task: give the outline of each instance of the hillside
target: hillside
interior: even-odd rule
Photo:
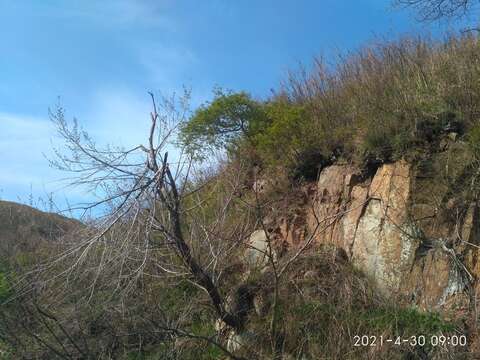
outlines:
[[[0,255],[3,259],[8,258],[19,252],[32,251],[36,249],[45,241],[53,241],[62,235],[72,230],[82,224],[76,220],[72,219],[53,213],[47,213],[26,205],[13,202],[4,201],[0,201]]]
[[[339,59],[334,68],[317,59],[310,72],[293,73],[279,90],[267,99],[255,99],[248,93],[216,89],[212,99],[180,121],[177,103],[168,101],[157,107],[154,95],[148,144],[127,151],[113,147],[100,148],[76,122],[69,124],[61,107],[52,117],[65,143],[64,152],[57,152],[61,166],[95,189],[106,189],[103,201],[111,211],[56,248],[48,240],[77,225],[73,220],[4,202],[1,216],[8,253],[30,252],[9,280],[24,276],[23,289],[5,287],[4,296],[14,299],[0,310],[0,346],[12,358],[239,360],[342,359],[425,360],[478,359],[480,355],[480,221],[480,39],[472,34],[438,41],[427,38],[408,38],[369,46]],[[168,158],[169,136],[179,131],[175,142],[186,158]],[[25,265],[44,265],[33,273]],[[211,160],[214,164],[207,168],[203,160]]]

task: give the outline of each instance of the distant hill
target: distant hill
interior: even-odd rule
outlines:
[[[65,217],[55,213],[44,212],[26,205],[16,203],[7,201],[0,201],[0,257],[8,257],[19,251],[27,251],[32,250],[45,241],[51,241],[81,225],[79,221]]]

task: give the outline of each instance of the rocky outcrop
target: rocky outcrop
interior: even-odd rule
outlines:
[[[317,192],[308,221],[308,231],[315,239],[317,243],[330,243],[345,250],[347,254],[359,268],[376,281],[380,289],[389,292],[398,290],[403,274],[411,268],[418,240],[415,235],[415,226],[408,221],[408,204],[410,193],[410,167],[405,161],[380,167],[373,179],[362,179],[358,170],[348,165],[340,165],[330,166],[321,172],[317,187]]]
[[[452,193],[452,187],[439,178],[445,171],[445,163],[452,179],[457,177],[461,180],[463,169],[442,154],[430,160],[433,176],[403,160],[379,167],[373,176],[365,176],[356,168],[350,165],[333,165],[321,170],[314,195],[302,208],[306,214],[304,221],[282,221],[278,227],[284,241],[293,248],[304,242],[306,238],[313,237],[316,244],[332,244],[344,250],[350,260],[376,283],[380,291],[387,295],[398,295],[424,308],[444,308],[465,307],[468,300],[467,290],[472,288],[480,275],[479,252],[480,236],[477,205],[472,204],[464,210],[465,199],[458,193]]]
[[[367,200],[364,205],[364,211],[359,219],[352,247],[352,259],[365,273],[373,278],[380,289],[386,292],[398,291],[404,275],[412,266],[416,249],[419,242],[415,226],[408,218],[408,203],[410,196],[410,166],[403,162],[388,164],[379,169],[373,179],[369,188]]]
[[[358,183],[360,176],[358,170],[348,165],[335,165],[326,168],[321,173],[318,181],[316,194],[307,216],[308,233],[312,236],[314,236],[317,243],[331,243],[344,249],[350,256],[352,249],[353,243],[358,224],[368,193],[368,185]]]

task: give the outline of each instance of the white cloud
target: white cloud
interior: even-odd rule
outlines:
[[[43,138],[44,135],[49,132],[51,126],[50,122],[46,119],[39,118],[28,116],[17,115],[17,114],[0,113],[0,128],[1,130],[0,139],[4,140],[9,137],[14,136],[18,138]]]
[[[127,150],[140,145],[148,146],[148,140],[151,122],[150,114],[152,110],[152,104],[150,96],[147,92],[137,94],[125,88],[116,88],[114,89],[104,88],[96,92],[90,107],[93,110],[83,117],[85,126],[84,127],[100,145],[111,145],[120,146]],[[175,149],[169,146],[170,160],[178,155]],[[159,113],[163,112],[159,106]],[[158,99],[158,105],[161,101]]]
[[[37,203],[39,198],[46,199],[49,194],[59,201],[58,205],[61,209],[66,207],[65,197],[71,202],[85,201],[88,196],[83,189],[66,188],[67,183],[60,181],[69,175],[50,166],[46,157],[53,159],[52,141],[55,145],[55,128],[48,118],[34,117],[26,115],[0,113],[0,195],[2,199],[13,201],[27,202],[31,194]]]
[[[48,160],[44,157],[52,154],[51,138],[54,134],[53,126],[49,119],[16,114],[0,113],[0,181],[1,197],[8,200],[25,202],[31,194],[36,198],[40,197],[45,198],[49,192],[64,197],[62,187],[57,180],[66,175],[49,167]]]
[[[141,39],[125,36],[126,31],[147,30],[150,34],[176,32],[179,25],[169,11],[169,7],[173,4],[173,0],[82,0],[66,4],[55,1],[41,7],[36,15],[55,20],[68,21],[77,26],[90,28],[100,31],[112,31],[120,37],[127,53],[132,55],[136,62],[137,68],[142,77],[138,82],[152,84],[153,88],[146,88],[139,93],[131,90],[131,83],[124,86],[104,85],[92,91],[91,96],[81,107],[86,110],[80,112],[72,106],[68,106],[68,118],[73,114],[78,117],[81,125],[101,144],[107,143],[124,146],[126,148],[146,143],[149,132],[151,104],[147,90],[162,90],[166,96],[188,84],[188,77],[198,60],[190,49],[178,43],[167,45],[163,39],[168,37],[147,36]],[[18,193],[24,194],[30,192],[30,185],[41,192],[58,190],[61,186],[56,180],[67,175],[50,168],[42,153],[52,154],[51,138],[55,141],[55,131],[47,116],[42,118],[6,112],[0,114],[0,188],[3,192],[1,196],[15,200]],[[108,85],[111,80],[104,80]],[[85,90],[90,94],[91,89]]]
[[[0,113],[0,162],[1,166],[0,173],[0,180],[2,184],[10,183],[21,184],[27,184],[40,181],[45,173],[44,167],[49,165],[42,153],[50,153],[50,139],[53,129],[49,121],[45,119],[38,118],[13,114]]]

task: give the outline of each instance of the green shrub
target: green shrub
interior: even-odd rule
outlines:
[[[11,350],[12,350],[11,347],[0,340],[0,360],[11,360],[15,359],[14,355]]]
[[[366,163],[374,163],[372,164],[383,163],[389,161],[392,159],[393,152],[392,135],[384,132],[377,129],[373,129],[369,131],[365,137],[363,145],[363,161]]]
[[[263,131],[258,134],[255,139],[255,144],[258,150],[260,156],[265,166],[270,167],[282,166],[290,171],[294,177],[315,177],[318,169],[322,164],[326,162],[324,134],[316,129],[313,128],[313,124],[305,107],[297,104],[293,104],[283,99],[278,99],[265,105],[265,111],[269,119],[269,126]]]
[[[379,307],[370,309],[359,313],[359,318],[367,324],[370,329],[381,331],[387,329],[393,329],[395,334],[400,336],[417,335],[423,334],[430,335],[440,332],[450,332],[456,329],[454,325],[441,319],[438,313],[421,312],[414,308]]]

